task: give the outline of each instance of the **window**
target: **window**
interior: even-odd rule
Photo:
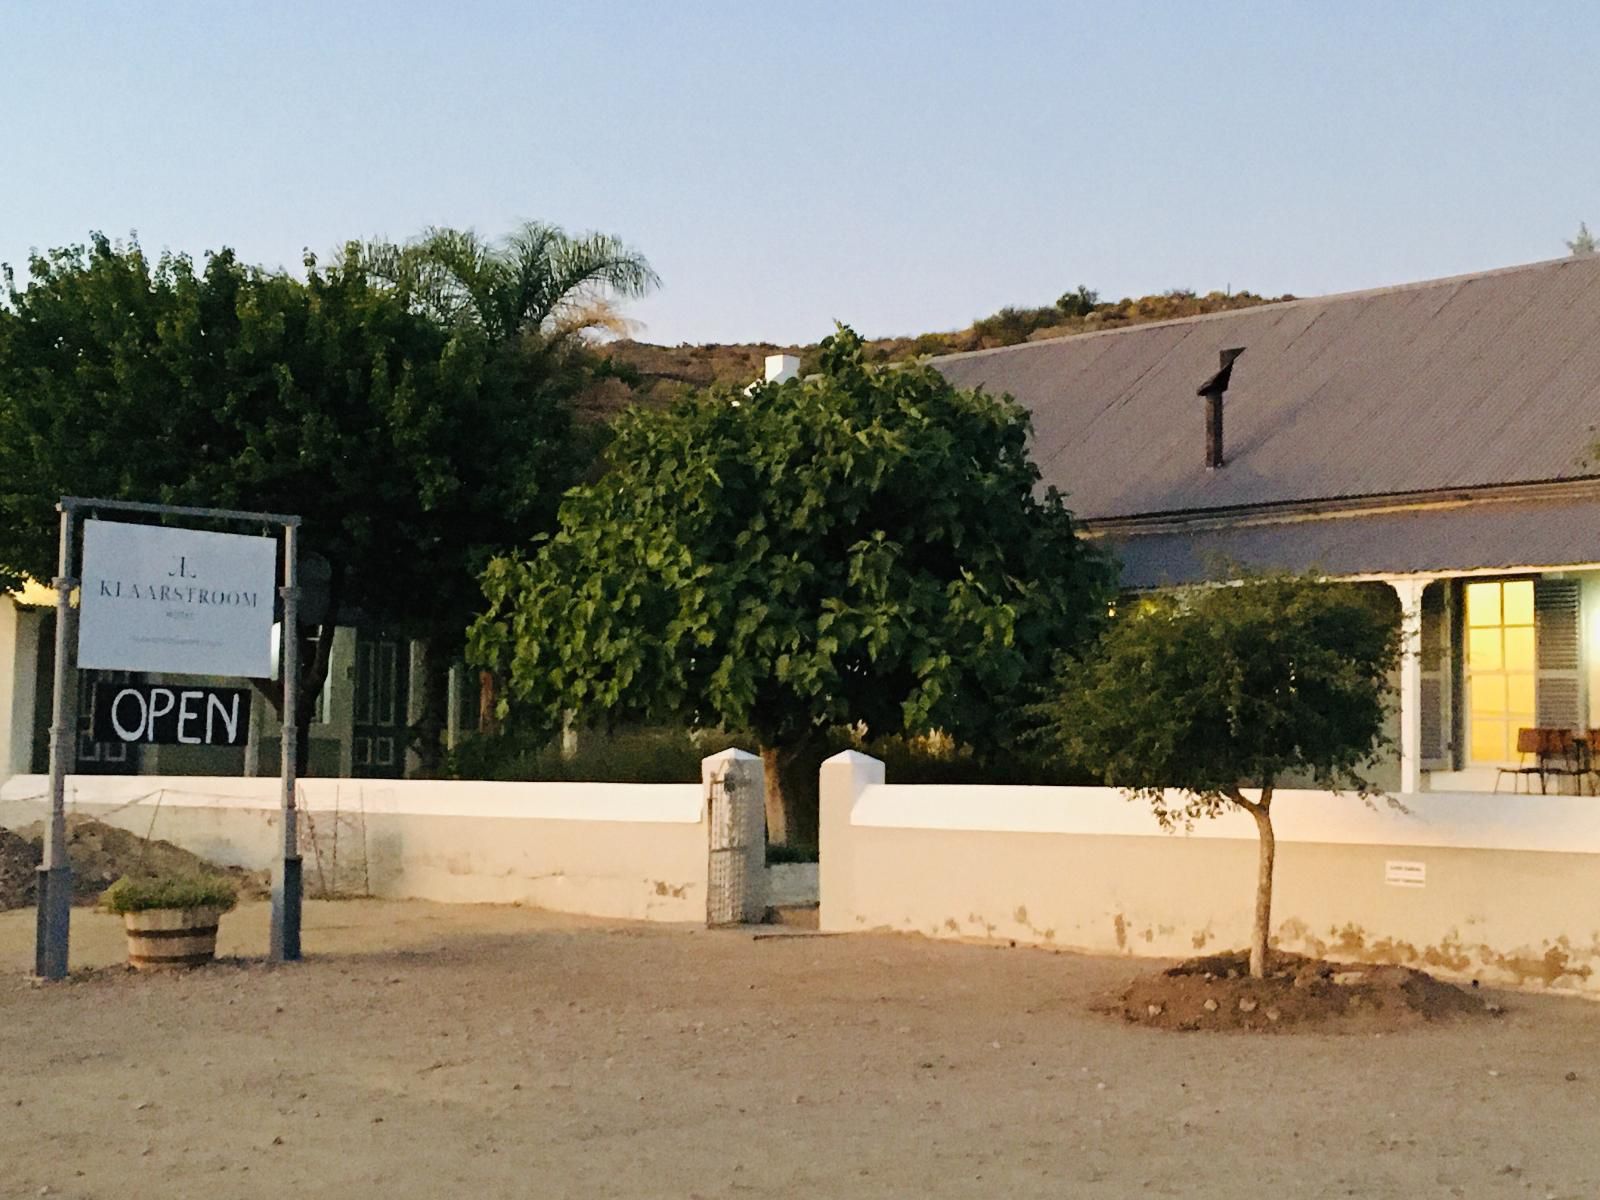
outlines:
[[[1469,583],[1465,589],[1466,625],[1465,636],[1469,752],[1471,761],[1479,763],[1502,763],[1515,761],[1517,730],[1536,725],[1536,696],[1535,599],[1532,579]]]

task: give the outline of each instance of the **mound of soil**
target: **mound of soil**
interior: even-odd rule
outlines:
[[[92,904],[107,887],[125,875],[220,873],[235,879],[242,897],[257,898],[270,894],[267,873],[219,866],[164,840],[143,838],[136,834],[87,817],[69,816],[67,854],[72,873],[74,903]],[[41,821],[8,836],[30,848],[34,867],[41,861],[45,827]],[[25,898],[13,900],[4,866],[0,868],[0,908],[33,905],[33,881],[29,879]],[[0,859],[4,859],[9,843],[0,839]]]
[[[36,872],[42,856],[41,847],[8,829],[0,827],[0,911],[14,908],[29,907],[35,904]]]
[[[1276,1031],[1305,1026],[1349,1026],[1376,1033],[1457,1017],[1494,1015],[1500,1009],[1473,992],[1439,980],[1426,973],[1402,966],[1337,963],[1274,951],[1264,980],[1249,977],[1247,952],[1197,957],[1160,973],[1141,978],[1105,1004],[1102,1009],[1141,1025],[1170,1030]]]

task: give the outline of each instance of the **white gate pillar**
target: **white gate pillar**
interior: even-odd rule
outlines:
[[[707,896],[707,923],[712,926],[760,922],[766,911],[766,845],[764,768],[760,757],[735,749],[729,749],[702,760],[702,776],[709,830]]]
[[[1428,579],[1402,578],[1387,581],[1399,597],[1401,609],[1400,737],[1400,790],[1402,794],[1420,792],[1422,788],[1421,749],[1421,647],[1422,598]]]

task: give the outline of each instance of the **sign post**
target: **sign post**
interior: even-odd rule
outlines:
[[[70,927],[71,873],[67,854],[64,795],[66,770],[73,757],[75,731],[75,668],[68,666],[68,656],[75,647],[71,595],[78,582],[73,576],[75,513],[73,506],[64,502],[60,507],[58,573],[53,582],[57,594],[52,713],[49,754],[51,808],[43,860],[37,880],[36,974],[47,979],[63,979],[67,972]]]
[[[65,497],[61,500],[54,680],[50,751],[50,812],[44,859],[39,870],[35,970],[43,979],[63,979],[68,972],[71,876],[66,846],[65,779],[74,758],[77,667],[262,678],[271,676],[272,597],[277,547],[275,538],[92,519],[100,510],[278,526],[283,534],[282,643],[283,709],[281,819],[283,842],[273,881],[270,958],[281,962],[300,958],[301,874],[296,825],[298,581],[296,535],[301,518],[277,514]],[[135,686],[109,692],[95,720],[108,722],[120,740],[235,743],[246,698],[234,689]],[[73,575],[80,511],[90,511],[91,519],[82,523],[82,563],[79,578]],[[79,607],[71,606],[73,590],[79,590]]]
[[[282,786],[280,810],[283,841],[278,865],[273,876],[269,956],[273,962],[296,961],[301,957],[300,938],[302,889],[295,800],[298,724],[295,718],[298,698],[298,593],[296,539],[296,524],[284,526],[283,618],[281,644],[284,719],[280,742]]]

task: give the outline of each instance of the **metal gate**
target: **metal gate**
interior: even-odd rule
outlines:
[[[707,924],[713,926],[733,925],[760,920],[764,886],[765,842],[763,799],[759,790],[762,780],[759,760],[754,760],[755,771],[745,769],[745,763],[735,759],[719,763],[708,781],[709,819],[709,871],[707,901]]]

